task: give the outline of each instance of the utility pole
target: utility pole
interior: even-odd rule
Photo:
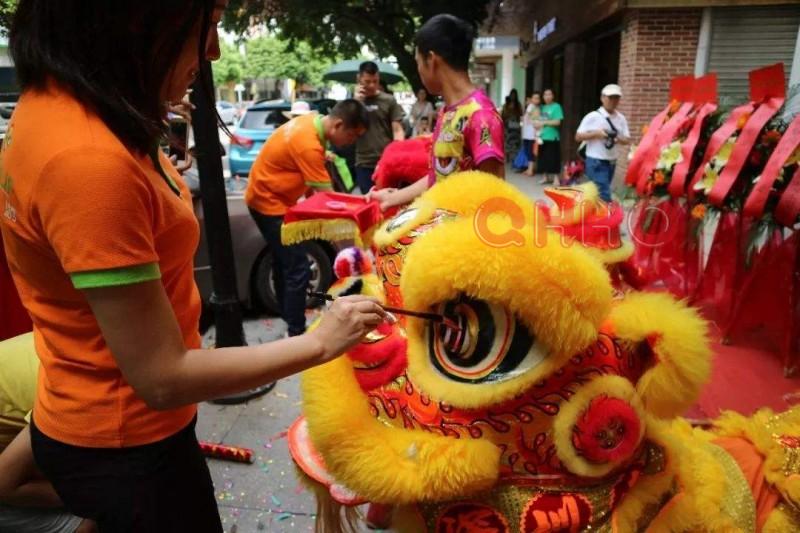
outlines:
[[[191,95],[191,100],[195,107],[192,116],[201,199],[204,216],[205,234],[208,246],[213,286],[210,302],[214,315],[216,335],[216,348],[246,345],[243,328],[241,306],[238,297],[235,265],[222,164],[222,156],[218,133],[218,125],[213,92],[209,95],[205,88],[214,87],[211,63],[207,61],[201,65],[199,76]],[[270,391],[272,384],[214,401],[218,403],[241,403]]]

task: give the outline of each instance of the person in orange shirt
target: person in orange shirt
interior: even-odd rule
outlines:
[[[200,234],[188,191],[172,164],[157,146],[165,133],[168,102],[179,102],[197,76],[202,62],[220,57],[217,28],[227,1],[166,2],[155,0],[20,0],[10,33],[10,46],[22,92],[2,148],[0,175],[0,229],[9,267],[23,304],[32,319],[35,350],[40,362],[30,433],[34,460],[70,513],[96,522],[100,532],[222,532],[211,479],[195,435],[196,403],[260,386],[339,356],[385,319],[385,311],[372,299],[348,296],[333,303],[314,332],[257,346],[203,350],[198,330],[201,303],[193,275],[193,258]],[[212,95],[206,75],[197,88]]]
[[[282,318],[288,323],[288,336],[302,335],[306,328],[305,309],[306,293],[311,273],[306,250],[302,243],[286,246],[281,243],[281,229],[284,215],[303,195],[331,188],[331,180],[325,165],[328,143],[338,147],[350,145],[366,132],[369,122],[368,112],[363,104],[353,99],[338,102],[327,116],[311,113],[296,117],[276,130],[265,143],[251,170],[245,200],[251,214],[273,253],[276,292],[281,306]]]

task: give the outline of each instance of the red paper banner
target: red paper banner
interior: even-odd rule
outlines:
[[[792,228],[800,215],[800,168],[799,166],[787,187],[783,192],[775,211],[776,220],[783,225]]]
[[[691,165],[694,152],[700,137],[705,119],[717,110],[717,104],[709,102],[702,105],[695,118],[694,123],[686,139],[681,146],[682,160],[675,165],[670,183],[668,189],[671,196],[676,198],[682,196],[685,191],[685,185]]]
[[[695,77],[691,75],[686,75],[673,78],[670,83],[670,100],[673,101],[684,102],[693,101],[692,99],[694,92]]]
[[[721,206],[736,180],[760,134],[761,130],[780,108],[783,103],[784,98],[770,98],[759,106],[747,122],[735,144],[729,160],[720,174],[708,196],[709,202],[714,205]]]
[[[716,155],[724,144],[737,129],[740,118],[752,112],[755,106],[752,102],[735,108],[724,124],[713,133],[706,150],[704,158],[695,173],[690,183],[688,195],[691,200],[695,195],[694,186],[703,177],[706,164]]]
[[[761,217],[772,187],[785,163],[800,144],[800,115],[797,115],[784,133],[774,150],[763,170],[761,176],[746,201],[744,208],[744,213],[750,216]]]
[[[637,194],[644,195],[649,177],[658,162],[662,149],[674,140],[677,133],[680,128],[693,108],[694,104],[690,103],[684,103],[659,131],[653,144],[647,148],[644,160],[640,168],[637,186]]]
[[[757,102],[766,100],[770,98],[785,98],[786,94],[784,63],[779,63],[749,72],[750,92],[750,97],[751,101]]]
[[[717,103],[718,99],[718,86],[717,75],[712,73],[696,79],[694,81],[691,101],[692,101],[696,104]]]

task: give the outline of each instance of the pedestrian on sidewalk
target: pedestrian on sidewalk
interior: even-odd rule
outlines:
[[[200,232],[191,204],[191,194],[167,156],[157,149],[165,133],[168,104],[180,101],[206,61],[220,58],[217,29],[227,1],[166,2],[154,0],[19,0],[8,43],[23,90],[3,145],[0,201],[5,207],[0,225],[10,270],[32,322],[40,371],[30,427],[31,445],[36,463],[70,513],[96,521],[101,532],[217,533],[222,531],[213,485],[195,434],[196,403],[251,389],[336,358],[384,320],[385,312],[375,301],[360,296],[337,299],[312,333],[257,346],[202,350],[198,327],[201,305],[192,266]],[[213,100],[213,88],[202,82],[195,86]]]
[[[392,207],[407,204],[430,188],[438,181],[446,179],[452,174],[467,170],[481,170],[503,179],[505,175],[505,163],[502,120],[493,103],[483,91],[472,84],[468,70],[475,34],[474,26],[450,14],[440,14],[429,19],[418,32],[415,38],[417,67],[422,81],[431,94],[442,95],[444,104],[440,110],[434,129],[430,172],[428,177],[402,189],[383,189],[370,192],[370,197],[379,201],[384,211]]]
[[[561,170],[560,124],[564,117],[562,106],[555,101],[555,95],[553,89],[546,89],[543,93],[544,104],[541,108],[539,120],[534,122],[535,127],[541,129],[541,135],[542,143],[539,150],[538,171],[543,177],[539,184],[557,183]]]
[[[630,134],[627,121],[623,114],[617,110],[622,94],[621,86],[615,84],[608,84],[601,91],[601,106],[596,110],[590,112],[582,120],[578,128],[576,136],[577,142],[586,142],[586,159],[585,172],[588,178],[597,185],[600,197],[605,201],[611,201],[611,183],[613,179],[617,160],[619,156],[617,145],[630,145]]]
[[[417,101],[412,105],[410,113],[410,124],[412,128],[411,137],[415,137],[427,133],[419,130],[424,123],[429,128],[431,122],[434,116],[434,109],[432,103],[429,101],[427,92],[425,88],[420,88],[417,93]]]
[[[281,229],[285,213],[303,196],[322,190],[331,190],[332,184],[326,165],[326,152],[329,144],[344,146],[351,144],[365,132],[369,122],[366,109],[360,102],[350,99],[337,103],[328,115],[323,117],[308,110],[275,130],[263,146],[252,167],[245,196],[245,201],[272,254],[275,287],[282,317],[287,323],[289,336],[302,335],[306,329],[305,311],[308,285],[312,274],[306,246],[302,243],[286,246],[281,241]]]
[[[540,129],[535,127],[535,123],[541,118],[541,94],[535,91],[529,99],[523,119],[522,140],[523,138],[523,148],[528,157],[528,164],[524,174],[530,177],[534,176],[536,162],[539,151],[539,146],[541,142],[540,133]]]
[[[517,89],[512,89],[506,98],[501,110],[501,117],[503,121],[505,130],[505,153],[509,162],[515,156],[520,148],[521,142],[521,121],[524,113],[523,108],[519,100]]]
[[[377,164],[386,146],[394,140],[404,140],[406,135],[402,123],[405,113],[394,97],[381,90],[380,72],[377,64],[371,61],[367,61],[360,64],[357,80],[357,86],[354,98],[364,104],[369,114],[369,127],[366,134],[358,139],[356,143],[356,181],[362,193],[367,194],[374,184],[372,178]]]

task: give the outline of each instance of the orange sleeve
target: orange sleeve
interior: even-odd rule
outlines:
[[[44,234],[68,274],[154,264],[159,260],[154,245],[152,192],[147,178],[131,159],[115,152],[80,148],[65,151],[53,158],[44,168],[33,191],[32,206]]]
[[[299,153],[296,159],[297,164],[302,175],[306,186],[316,189],[328,189],[332,187],[330,176],[325,165],[325,158],[324,151],[316,148],[307,148]]]

